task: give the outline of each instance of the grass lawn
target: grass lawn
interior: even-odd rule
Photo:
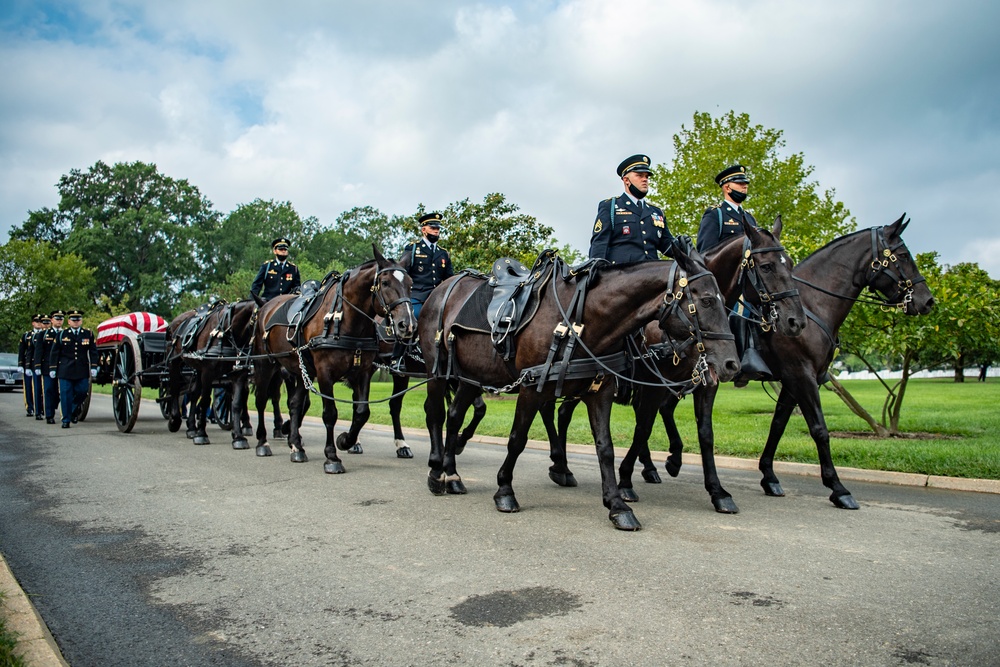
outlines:
[[[904,401],[901,428],[908,433],[935,437],[877,439],[832,391],[820,390],[829,431],[856,434],[862,437],[831,437],[834,462],[839,466],[971,478],[1000,479],[1000,381],[955,383],[950,379],[910,380]],[[757,459],[766,440],[775,401],[758,382],[741,390],[728,383],[720,389],[713,412],[717,454]],[[802,416],[793,415],[777,450],[777,460],[818,463],[815,447]],[[515,404],[515,396],[487,397],[487,414],[476,433],[507,438]],[[844,385],[876,418],[880,413],[885,391],[876,380],[844,381]],[[631,442],[634,419],[631,407],[615,405],[612,416],[612,435],[615,445],[626,448]],[[402,426],[425,429],[423,386],[410,391],[403,402]],[[678,427],[685,442],[685,452],[698,453],[692,398],[688,397],[677,408]],[[588,421],[582,407],[570,426],[569,442],[581,444],[592,443]],[[387,403],[372,404],[372,424],[391,424]],[[655,450],[667,450],[665,430],[656,426],[649,446]],[[391,382],[377,382],[372,384],[372,401],[391,395]],[[529,437],[545,441],[544,427],[537,417]],[[338,398],[350,399],[350,390],[339,384],[334,391]],[[314,397],[309,415],[321,416],[321,402]],[[349,418],[349,404],[339,404],[340,419]],[[94,386],[98,393],[110,393],[110,387]]]

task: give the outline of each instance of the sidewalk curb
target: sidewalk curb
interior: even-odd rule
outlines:
[[[32,667],[69,667],[45,623],[12,574],[2,554],[0,554],[0,589],[4,594],[4,599],[0,606],[7,620],[7,626],[10,631],[17,634],[17,651],[22,654],[26,663]]]

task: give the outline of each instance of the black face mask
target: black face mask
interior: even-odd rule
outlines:
[[[738,204],[740,204],[745,201],[748,195],[744,192],[734,189],[729,192],[729,196],[732,200]]]
[[[426,238],[429,243],[436,243],[439,239],[439,234],[428,234],[427,233]]]
[[[642,192],[638,189],[630,182],[627,185],[627,189],[630,194],[636,198],[640,200],[645,197],[647,193]]]

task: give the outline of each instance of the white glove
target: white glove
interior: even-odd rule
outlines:
[[[25,369],[23,372],[25,377],[32,377],[33,373],[34,372],[30,369]]]
[[[91,371],[91,377],[96,379],[98,371],[96,368],[92,368]]]
[[[51,379],[55,379],[56,377],[56,371],[49,371],[49,376]]]
[[[24,368],[20,366],[18,366],[16,370],[18,372],[23,374],[24,370]]]

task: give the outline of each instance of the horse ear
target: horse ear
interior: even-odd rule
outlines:
[[[380,267],[384,267],[388,263],[385,257],[384,257],[375,243],[372,243],[373,253],[375,259]]]
[[[776,216],[771,232],[776,240],[780,240],[780,237],[782,229],[782,217],[780,214]]]
[[[251,293],[251,297],[254,302],[256,303],[257,307],[260,307],[264,305],[264,302],[262,298],[258,295],[254,293]]]
[[[905,211],[900,217],[886,228],[886,230],[890,236],[897,236],[901,233],[903,228],[905,228],[905,224],[903,222],[906,216]]]
[[[903,232],[907,227],[910,223],[910,219],[907,219],[906,221],[902,223],[897,232],[897,235],[902,235]]]
[[[758,230],[752,225],[749,222],[745,217],[741,221],[741,225],[743,229],[745,235],[749,238],[754,238],[758,234]]]

